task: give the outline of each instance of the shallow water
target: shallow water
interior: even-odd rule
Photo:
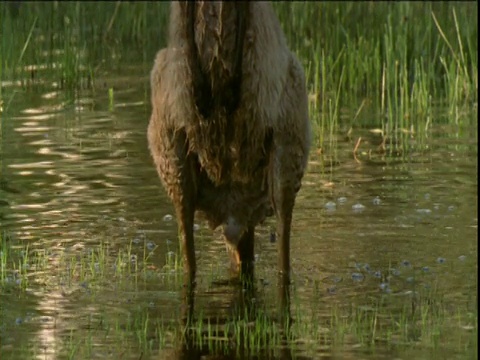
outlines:
[[[148,79],[137,69],[139,76],[107,78],[96,92],[83,91],[72,103],[63,91],[5,87],[3,98],[11,100],[2,116],[0,199],[0,222],[5,240],[13,250],[28,247],[7,277],[1,296],[0,358],[170,358],[174,353],[179,357],[182,299],[181,271],[173,263],[179,251],[173,208],[161,186],[147,148],[146,131],[149,116]],[[401,155],[362,153],[376,148],[365,142],[361,144],[357,161],[352,154],[353,144],[338,137],[334,162],[312,150],[310,162],[295,208],[291,250],[293,277],[291,308],[295,336],[283,346],[253,348],[249,354],[238,354],[238,344],[230,339],[229,351],[202,350],[204,355],[249,357],[338,358],[427,358],[440,356],[463,358],[476,355],[477,291],[477,170],[478,142],[476,130],[468,128],[461,137],[457,128],[434,126],[428,139],[429,149],[404,151]],[[194,310],[199,324],[228,322],[241,303],[242,292],[236,284],[229,283],[228,260],[221,237],[198,220],[196,244],[199,271]],[[275,328],[277,298],[276,281],[276,244],[271,241],[271,230],[275,224],[270,218],[264,226],[258,227],[256,241],[256,284],[255,305]],[[401,313],[423,303],[417,298],[432,293],[427,306],[438,306],[442,323],[432,329],[401,329]],[[380,326],[369,333],[366,328],[373,313]],[[108,87],[114,87],[114,103],[108,99]],[[358,130],[359,135],[369,138],[369,130]]]

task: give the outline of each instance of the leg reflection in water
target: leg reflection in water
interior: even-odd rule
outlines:
[[[183,289],[182,307],[180,324],[181,328],[181,337],[175,353],[177,359],[207,359],[211,357],[217,359],[275,358],[284,359],[292,359],[292,352],[288,341],[291,322],[290,310],[289,283],[280,281],[278,288],[278,318],[277,322],[268,313],[252,282],[247,287],[245,283],[238,284],[238,280],[235,284],[217,283],[216,286],[234,290],[227,304],[218,305],[212,301],[203,309],[194,310],[195,298],[195,284],[186,283]],[[219,296],[218,291],[211,291],[215,296]],[[203,296],[208,296],[212,294],[201,294],[203,301]],[[226,297],[230,297],[223,293]]]

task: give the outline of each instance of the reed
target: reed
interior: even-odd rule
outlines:
[[[470,116],[478,99],[478,62],[477,49],[478,23],[476,2],[405,2],[393,3],[371,2],[278,2],[274,4],[290,45],[304,63],[312,102],[312,118],[316,132],[316,146],[327,150],[333,145],[331,133],[347,128],[361,104],[365,105],[361,116],[356,120],[354,128],[380,128],[392,139],[391,144],[398,147],[406,146],[405,139],[413,134],[421,137],[436,123],[447,121],[455,124],[476,126],[476,116]],[[140,63],[149,71],[156,51],[165,45],[169,8],[165,3],[80,2],[22,3],[19,7],[7,2],[0,4],[2,30],[0,72],[2,79],[20,79],[25,86],[34,83],[54,82],[68,89],[92,86],[93,78],[103,71],[120,70],[127,63]],[[448,116],[438,116],[447,110]]]
[[[388,143],[393,150],[406,150],[408,139],[414,135],[422,145],[431,126],[446,121],[456,124],[476,126],[476,104],[478,97],[478,69],[476,40],[478,31],[478,18],[470,15],[477,10],[477,3],[419,3],[411,2],[389,3],[318,2],[314,3],[276,3],[278,13],[290,42],[307,68],[313,69],[307,73],[311,93],[315,102],[312,117],[317,124],[317,145],[328,150],[329,144],[325,142],[325,134],[329,134],[332,125],[337,132],[348,126],[361,104],[365,104],[362,116],[354,123],[356,128],[380,128],[389,139]],[[337,108],[346,110],[348,115],[339,118]],[[449,117],[440,116],[448,110]]]

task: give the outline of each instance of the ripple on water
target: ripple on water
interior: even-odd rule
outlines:
[[[353,281],[358,282],[360,282],[364,280],[364,275],[361,273],[352,273],[351,277]]]
[[[334,286],[330,287],[328,287],[327,290],[328,294],[333,295],[335,295],[337,292],[337,288]]]
[[[381,282],[379,286],[382,291],[388,294],[389,294],[393,291],[392,290],[389,283],[385,282],[382,283]]]
[[[366,207],[362,204],[361,203],[357,203],[357,204],[352,205],[352,209],[354,213],[359,213],[364,211]]]
[[[432,213],[433,212],[429,209],[425,208],[420,208],[422,209],[417,209],[416,212],[420,214],[428,215]]]
[[[336,203],[332,201],[330,201],[325,204],[325,209],[328,211],[332,211],[336,210]]]
[[[165,222],[169,222],[173,220],[173,216],[170,214],[166,214],[165,216],[164,214],[163,221]]]

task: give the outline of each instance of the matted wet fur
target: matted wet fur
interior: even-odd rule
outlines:
[[[202,212],[213,229],[223,224],[225,238],[233,251],[235,260],[242,269],[253,265],[254,228],[274,210],[277,218],[280,271],[288,275],[290,265],[289,254],[290,229],[294,203],[306,166],[310,141],[310,130],[304,72],[297,58],[288,48],[277,18],[270,4],[265,2],[199,2],[172,2],[171,9],[168,47],[158,53],[151,75],[152,101],[152,113],[148,130],[149,146],[160,177],[175,207],[182,241],[186,269],[194,276],[196,266],[193,239],[193,220],[195,211]]]

